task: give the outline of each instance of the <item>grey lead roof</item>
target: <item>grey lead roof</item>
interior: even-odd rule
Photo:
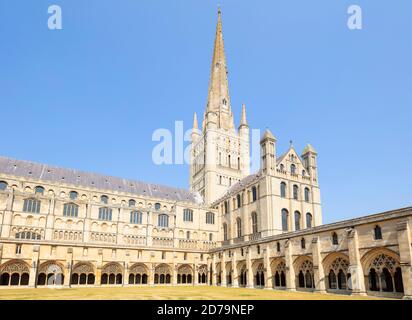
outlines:
[[[18,160],[0,156],[0,173],[20,177],[24,177],[36,180],[40,180],[66,184],[81,187],[93,188],[101,190],[121,192],[150,197],[175,201],[184,201],[188,202],[199,203],[199,195],[183,189],[176,188],[147,183],[134,180],[130,180],[93,173],[90,173],[72,169],[61,168],[33,162]]]

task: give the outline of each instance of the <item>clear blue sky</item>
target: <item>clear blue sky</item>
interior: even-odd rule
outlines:
[[[233,110],[238,124],[242,102],[246,102],[250,126],[256,128],[269,127],[278,139],[278,155],[287,150],[290,138],[299,152],[308,141],[317,149],[324,221],[329,222],[412,205],[412,171],[409,167],[412,159],[412,41],[412,1],[272,0],[247,1],[233,0],[205,1],[193,0],[86,0],[1,0],[0,5],[0,96],[1,124],[0,155],[180,187],[188,187],[188,167],[184,165],[158,167],[152,163],[151,153],[155,143],[150,140],[156,128],[174,128],[174,120],[183,120],[187,129],[191,127],[194,110],[202,114],[205,105],[216,20],[217,3],[221,4]],[[351,32],[347,27],[347,8],[351,3],[362,6],[364,30]],[[47,27],[47,7],[52,4],[60,4],[63,10],[63,31],[50,31]]]

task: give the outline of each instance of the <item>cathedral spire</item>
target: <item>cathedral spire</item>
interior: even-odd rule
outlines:
[[[217,117],[217,126],[220,128],[229,129],[233,129],[234,126],[233,121],[233,115],[231,111],[230,99],[227,73],[227,66],[224,45],[222,25],[221,11],[219,7],[218,12],[218,18],[213,52],[213,56],[210,76],[208,98],[206,112],[207,114],[211,112],[215,113]]]
[[[246,107],[244,103],[242,106],[242,113],[241,118],[240,127],[244,126],[248,126],[246,116]]]
[[[194,115],[193,124],[193,129],[196,129],[194,130],[198,129],[198,124],[197,115],[195,111]]]

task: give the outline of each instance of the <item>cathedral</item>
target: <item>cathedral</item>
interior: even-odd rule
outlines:
[[[190,189],[186,190],[9,158],[0,156],[0,290],[9,287],[72,287],[133,286],[179,285],[241,287],[275,290],[303,291],[402,298],[412,298],[412,207],[394,210],[330,224],[323,225],[316,150],[309,144],[299,153],[292,145],[282,154],[277,151],[277,139],[269,129],[265,130],[260,141],[260,169],[256,172],[250,173],[250,134],[245,105],[240,110],[240,123],[236,127],[229,93],[228,70],[224,46],[221,13],[219,9],[206,106],[200,126],[195,113],[191,138]]]

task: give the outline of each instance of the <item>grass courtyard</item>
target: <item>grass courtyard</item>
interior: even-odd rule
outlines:
[[[320,300],[348,300],[377,299],[372,297],[362,297],[331,294],[324,294],[305,292],[293,292],[269,290],[238,288],[213,287],[205,286],[163,286],[147,287],[94,287],[72,288],[47,288],[29,289],[25,288],[19,289],[0,289],[0,300],[104,300],[108,299],[113,300],[232,300]]]

